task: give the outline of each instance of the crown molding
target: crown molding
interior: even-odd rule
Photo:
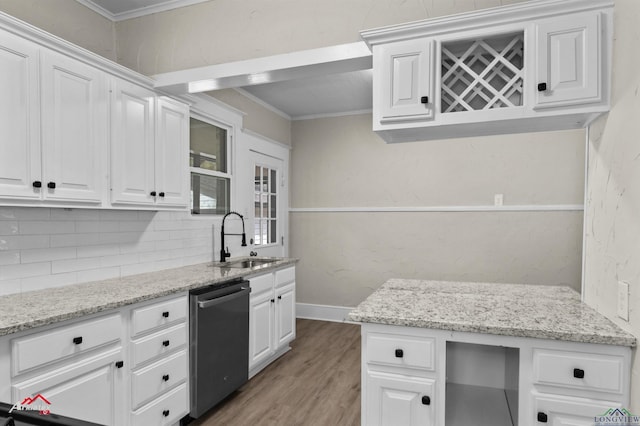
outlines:
[[[117,22],[140,17],[148,15],[167,11],[178,8],[189,6],[196,4],[205,2],[210,0],[170,0],[164,1],[156,5],[143,7],[115,14],[107,10],[90,0],[75,0],[79,3],[89,8],[95,12],[109,19],[114,22]]]

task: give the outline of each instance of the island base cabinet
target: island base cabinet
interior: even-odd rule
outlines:
[[[597,417],[604,416],[610,409],[622,408],[620,404],[615,402],[607,402],[599,400],[566,397],[534,396],[534,415],[533,425],[576,426],[593,426]]]
[[[33,403],[43,405],[52,413],[63,415],[101,424],[117,426],[124,423],[120,417],[123,410],[124,402],[121,398],[121,392],[116,392],[122,386],[124,374],[123,370],[117,367],[119,361],[123,359],[122,350],[116,349],[90,359],[73,365],[66,366],[51,372],[12,386],[12,396],[14,403],[21,402],[27,397],[34,397],[40,395],[50,402],[50,406],[38,401]]]
[[[427,378],[411,377],[370,371],[366,378],[366,411],[363,411],[362,425],[373,426],[428,426],[435,425],[435,406],[432,401],[435,389],[435,381]]]

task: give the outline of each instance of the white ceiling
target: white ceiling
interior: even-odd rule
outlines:
[[[352,72],[326,75],[322,76],[282,81],[260,85],[244,86],[242,90],[284,113],[288,118],[296,120],[357,113],[370,111],[372,107],[372,70],[363,70]]]
[[[113,21],[118,21],[160,12],[203,2],[208,0],[75,0],[88,7]]]

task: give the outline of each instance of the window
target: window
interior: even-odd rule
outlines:
[[[265,245],[277,243],[277,196],[277,170],[265,166],[255,165],[254,189],[254,202],[255,210],[254,233],[254,245]]]
[[[229,163],[229,130],[194,118],[190,118],[190,159],[191,185],[191,210],[193,214],[223,215],[230,211],[230,195],[231,179]]]

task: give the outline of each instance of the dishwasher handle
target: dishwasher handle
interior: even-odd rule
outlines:
[[[221,304],[222,303],[241,297],[250,292],[250,288],[246,287],[241,287],[241,290],[224,296],[210,299],[197,302],[199,308],[204,309]]]

